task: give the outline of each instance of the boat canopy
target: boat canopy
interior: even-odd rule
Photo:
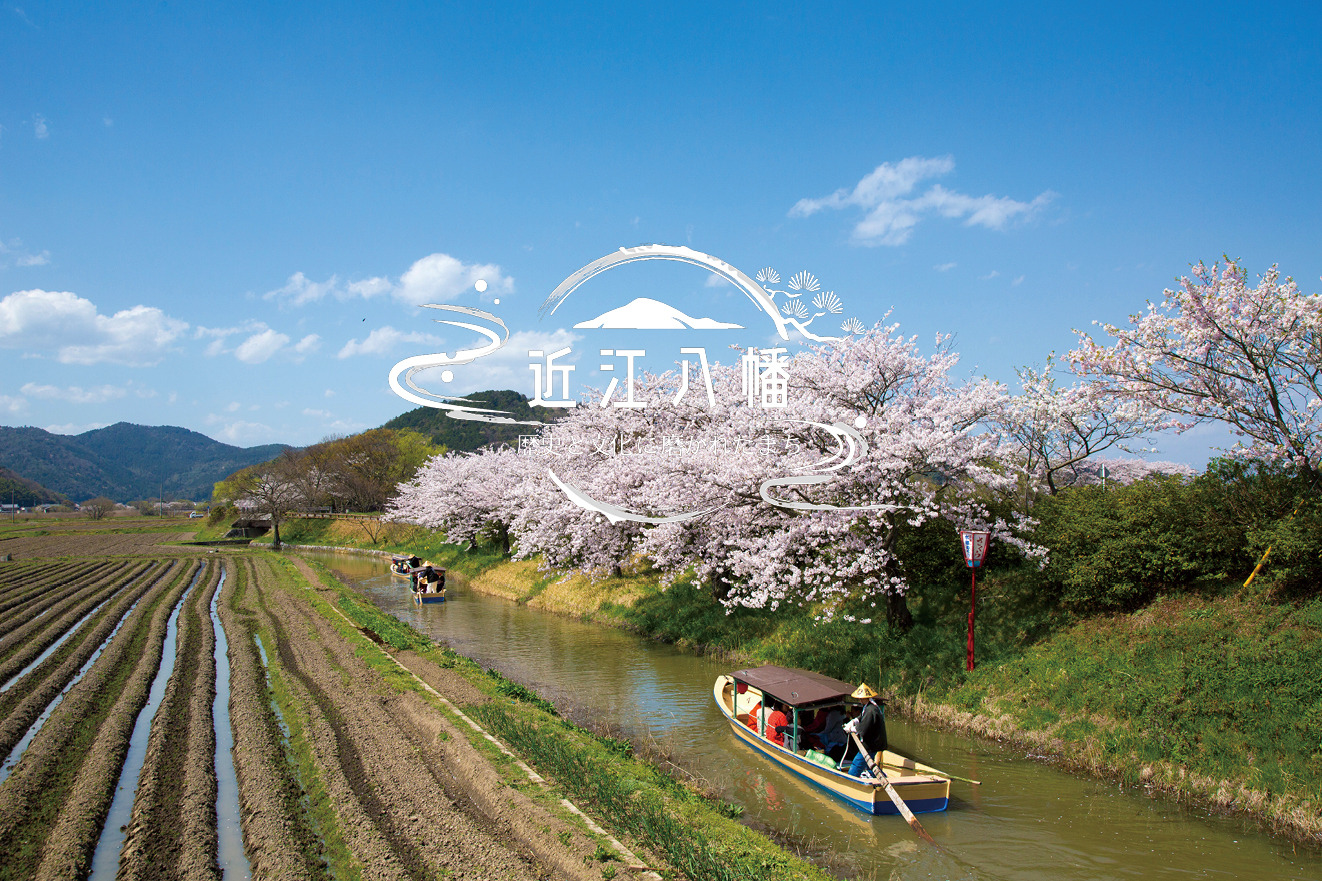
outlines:
[[[734,680],[748,685],[788,705],[798,707],[848,698],[854,690],[855,686],[818,673],[772,665],[736,671],[731,674]]]

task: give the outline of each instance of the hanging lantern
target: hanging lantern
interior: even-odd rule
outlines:
[[[966,565],[970,568],[979,568],[986,559],[989,545],[990,533],[986,531],[961,530],[960,535]]]

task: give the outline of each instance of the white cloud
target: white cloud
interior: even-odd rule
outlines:
[[[1000,273],[996,270],[993,270],[988,273],[979,277],[981,281],[982,280],[990,280],[998,277]]]
[[[234,353],[236,359],[248,364],[258,364],[266,361],[291,341],[289,336],[270,328],[266,328],[253,334],[235,348]]]
[[[64,388],[30,382],[21,387],[21,392],[29,397],[64,401],[74,404],[97,404],[123,398],[129,393],[127,388],[108,385],[85,389],[79,386],[71,386]]]
[[[418,331],[406,332],[398,330],[389,325],[372,331],[361,343],[356,340],[351,340],[342,347],[337,356],[341,359],[362,355],[378,355],[395,353],[402,345],[440,345],[443,341],[436,336]]]
[[[15,238],[8,241],[0,240],[0,268],[6,268],[12,260],[13,265],[21,267],[44,266],[50,263],[50,253],[47,249],[37,253],[28,250],[20,239]]]
[[[27,403],[26,399],[20,397],[16,397],[0,394],[0,411],[7,411],[10,413],[18,413],[26,409]]]
[[[309,408],[305,408],[302,412],[302,415],[313,417],[325,418],[329,418],[333,415],[329,411]]]
[[[708,288],[721,288],[731,286],[729,282],[723,277],[710,272],[704,282],[704,286]]]
[[[298,306],[321,300],[328,294],[336,292],[338,287],[338,277],[333,275],[327,281],[319,283],[311,281],[301,271],[293,274],[283,287],[266,293],[263,299],[278,299],[287,305]]]
[[[1021,274],[1021,275],[1017,277],[1011,282],[1012,286],[1018,286],[1024,281],[1026,276]]]
[[[156,307],[138,306],[107,316],[99,314],[93,302],[71,293],[35,289],[13,293],[0,301],[0,347],[25,349],[30,352],[53,349],[59,362],[78,364],[114,363],[132,366],[150,366],[159,362],[177,338],[187,330],[189,324],[170,317]]]
[[[259,321],[251,321],[236,327],[220,328],[198,327],[194,334],[195,339],[213,338],[203,351],[206,356],[213,357],[224,354],[233,354],[237,360],[250,364],[262,363],[283,352],[296,361],[317,350],[320,344],[320,336],[311,333],[292,346],[290,337]],[[246,339],[231,349],[228,345],[229,338],[243,334]]]
[[[269,442],[273,435],[272,428],[262,423],[238,421],[231,423],[225,423],[221,420],[213,417],[207,420],[213,424],[219,422],[224,424],[213,436],[217,439],[236,445],[243,446]]]
[[[68,435],[78,435],[93,430],[106,427],[109,423],[93,422],[93,423],[79,424],[69,423],[65,424],[47,425],[43,429],[53,434]]]
[[[283,287],[265,293],[262,298],[277,300],[284,306],[300,306],[319,301],[329,296],[343,301],[357,297],[367,299],[388,294],[403,302],[413,305],[450,302],[467,292],[472,292],[477,281],[482,280],[487,283],[485,297],[493,297],[512,292],[514,288],[513,280],[497,264],[468,264],[452,256],[437,252],[415,261],[396,281],[382,275],[344,283],[335,274],[323,282],[313,282],[301,272],[294,273]]]
[[[949,262],[936,265],[932,268],[939,272],[946,272],[955,267],[958,264],[955,262]]]
[[[893,164],[884,162],[851,188],[842,188],[825,197],[800,199],[790,210],[790,217],[807,217],[826,209],[859,208],[866,214],[854,227],[852,238],[856,244],[898,246],[908,241],[915,226],[927,217],[936,216],[963,220],[966,226],[979,226],[998,230],[1006,228],[1011,222],[1029,218],[1046,206],[1056,195],[1048,189],[1029,202],[991,195],[972,197],[934,184],[919,196],[912,196],[921,182],[951,173],[955,166],[953,157],[910,157]]]
[[[33,122],[34,134],[37,139],[44,140],[49,137],[49,126],[47,121],[41,114],[33,114]]]
[[[400,282],[394,291],[394,297],[413,306],[425,303],[445,303],[455,300],[462,294],[471,290],[477,281],[486,280],[488,296],[513,292],[513,279],[504,275],[499,266],[492,264],[466,264],[455,258],[442,253],[434,253],[418,260],[401,276]]]

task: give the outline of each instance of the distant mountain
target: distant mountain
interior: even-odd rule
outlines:
[[[380,427],[387,429],[411,429],[429,437],[435,445],[443,445],[450,451],[474,451],[485,446],[504,443],[517,448],[519,435],[538,433],[539,428],[531,426],[510,425],[455,419],[447,416],[444,411],[435,408],[419,407],[389,421]],[[480,401],[488,408],[507,412],[509,417],[522,421],[553,422],[563,411],[552,408],[530,407],[526,396],[512,390],[494,390],[465,395],[467,399]]]
[[[13,504],[23,507],[47,504],[69,504],[70,500],[66,496],[53,492],[35,481],[23,477],[8,468],[0,467],[0,502]]]
[[[593,319],[586,320],[573,326],[577,329],[692,329],[706,330],[717,329],[741,329],[742,325],[717,321],[710,318],[695,318],[661,301],[645,297],[639,297],[625,305],[605,312]]]
[[[286,445],[274,444],[245,448],[223,444],[197,432],[173,426],[143,426],[119,423],[73,436],[57,435],[34,427],[0,427],[0,466],[78,501],[102,495],[121,502],[156,498],[163,493],[168,498],[209,499],[214,483],[244,467],[273,459]]]

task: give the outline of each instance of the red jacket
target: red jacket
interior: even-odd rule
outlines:
[[[776,726],[783,726],[789,724],[789,720],[783,712],[779,710],[775,710],[768,715],[766,721],[766,729],[765,736],[772,742],[779,745],[784,746],[784,734],[775,730]]]

